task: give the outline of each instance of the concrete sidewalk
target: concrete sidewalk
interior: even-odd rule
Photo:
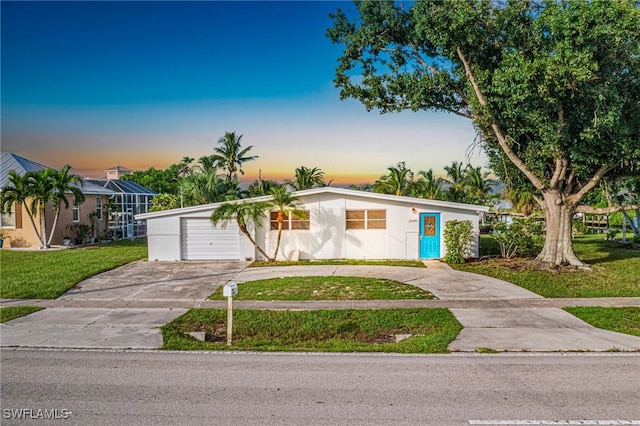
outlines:
[[[209,308],[226,308],[226,301],[205,300],[216,288],[230,281],[243,282],[274,277],[317,276],[360,276],[392,279],[416,286],[433,293],[439,300],[373,301],[319,301],[287,302],[235,301],[236,308],[271,309],[354,309],[448,307],[465,328],[449,348],[453,351],[474,351],[483,348],[505,351],[594,351],[618,350],[640,351],[640,338],[597,329],[559,309],[568,306],[640,306],[640,298],[568,299],[547,299],[512,284],[488,277],[454,270],[439,261],[426,261],[427,268],[391,267],[387,266],[319,265],[283,267],[246,268],[249,262],[147,262],[139,261],[96,276],[82,282],[56,300],[1,300],[0,306],[26,305],[47,307],[48,309],[0,325],[0,346],[100,348],[156,348],[163,344],[158,328],[194,307]]]

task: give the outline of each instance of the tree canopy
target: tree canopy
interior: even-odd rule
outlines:
[[[574,254],[571,239],[571,220],[583,198],[604,177],[638,172],[640,159],[640,54],[640,10],[636,1],[588,1],[579,0],[530,2],[526,1],[457,0],[435,1],[417,0],[410,6],[392,1],[356,1],[357,16],[348,16],[339,9],[332,17],[334,21],[326,35],[334,42],[344,46],[334,81],[342,98],[356,98],[369,110],[376,109],[384,113],[409,109],[446,111],[471,120],[491,160],[492,168],[507,182],[510,174],[520,174],[540,193],[545,210],[547,230],[544,248],[537,258],[544,263],[583,265]]]

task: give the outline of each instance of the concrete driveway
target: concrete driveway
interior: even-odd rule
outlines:
[[[218,287],[224,284],[247,266],[251,262],[156,262],[138,261],[95,276],[83,281],[54,301],[42,301],[25,304],[48,306],[52,302],[55,306],[0,325],[2,346],[53,347],[60,348],[81,348],[152,349],[162,346],[162,337],[159,328],[202,302]]]

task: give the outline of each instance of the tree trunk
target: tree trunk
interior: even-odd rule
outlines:
[[[546,229],[545,242],[542,250],[536,259],[544,264],[552,266],[564,266],[569,265],[578,267],[582,269],[588,269],[588,266],[578,259],[573,249],[572,238],[572,222],[576,206],[565,201],[562,194],[559,190],[547,190],[543,192],[543,199],[546,216]]]
[[[238,220],[237,221],[240,229],[250,241],[254,246],[265,258],[268,262],[272,262],[275,260],[271,258],[264,252],[264,251],[257,243],[250,234],[246,226]]]
[[[41,241],[41,248],[44,249],[48,248],[47,241],[46,221],[45,210],[46,209],[42,208],[40,209],[39,209],[41,217],[41,233],[40,237]]]
[[[56,210],[55,213],[54,220],[47,243],[47,246],[50,247],[52,242],[53,235],[59,218],[61,205],[59,205]]]

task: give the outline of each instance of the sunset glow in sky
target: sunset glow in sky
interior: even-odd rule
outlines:
[[[89,177],[104,176],[104,169],[118,164],[132,169],[165,168],[185,156],[198,157],[212,154],[217,141],[228,130],[243,135],[243,146],[254,145],[251,153],[260,159],[245,165],[245,180],[255,180],[260,169],[264,179],[292,178],[295,167],[320,167],[335,184],[372,182],[390,167],[403,160],[415,171],[432,168],[438,173],[454,160],[484,167],[486,159],[479,149],[470,150],[476,136],[470,122],[452,115],[430,112],[387,114],[366,111],[356,100],[341,101],[332,81],[340,50],[323,35],[332,22],[327,15],[338,8],[349,11],[354,6],[347,2],[233,2],[1,2],[2,152],[11,152],[55,168],[71,163],[74,172]]]

